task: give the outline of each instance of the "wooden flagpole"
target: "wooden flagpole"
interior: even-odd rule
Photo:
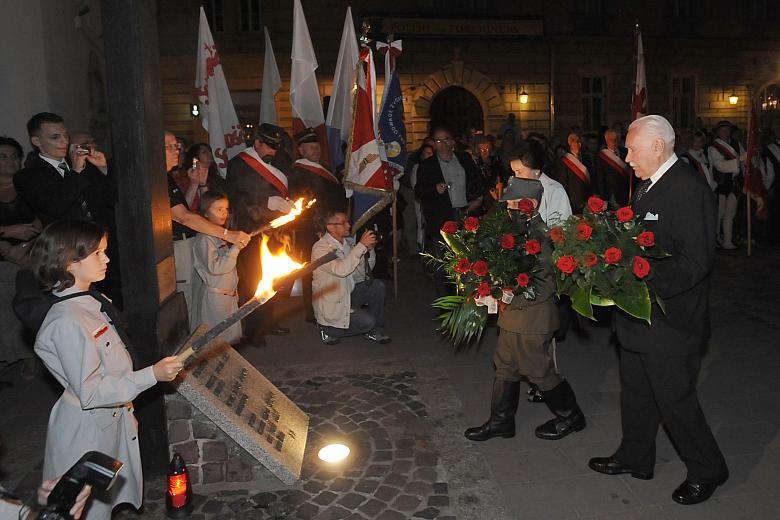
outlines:
[[[752,214],[750,184],[748,181],[747,175],[751,172],[752,157],[748,156],[745,166],[745,181],[743,181],[744,188],[745,186],[747,218],[747,255],[749,258],[752,254]],[[748,136],[746,145],[748,148],[747,152],[750,152],[751,137],[755,139],[756,136],[752,135],[754,121],[753,120],[753,110],[751,109],[749,113],[748,126]],[[753,100],[751,96],[750,102],[748,106],[752,108]],[[736,153],[740,153],[738,149]]]
[[[398,246],[397,213],[397,192],[394,191],[392,201],[392,215],[393,259],[393,272],[394,296],[398,298]]]

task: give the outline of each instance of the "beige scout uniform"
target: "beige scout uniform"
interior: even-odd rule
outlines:
[[[239,249],[218,238],[199,233],[193,240],[193,266],[196,273],[192,299],[194,321],[191,325],[192,330],[202,323],[212,327],[238,310],[238,296],[237,291],[238,277],[236,267]],[[229,343],[234,344],[240,340],[242,333],[241,324],[237,323],[224,332],[220,337]]]
[[[138,439],[137,421],[134,416],[131,400],[140,393],[156,384],[152,366],[134,372],[131,358],[108,316],[100,311],[101,303],[90,296],[85,295],[54,304],[47,314],[36,339],[35,350],[51,373],[64,388],[63,394],[53,406],[48,424],[43,475],[43,479],[60,478],[86,451],[100,451],[123,462],[124,467],[109,494],[93,492],[85,520],[109,519],[114,505],[127,502],[139,508],[142,501],[142,473]],[[73,288],[63,291],[60,295],[78,292]]]
[[[499,316],[498,321],[500,332],[493,360],[496,370],[496,378],[507,381],[518,381],[524,376],[542,391],[547,391],[556,387],[563,379],[555,370],[553,336],[559,325],[559,315],[556,305],[554,276],[549,266],[551,250],[548,242],[542,241],[542,254],[540,262],[544,270],[533,279],[532,283],[536,284],[536,298],[531,301],[517,295]]]

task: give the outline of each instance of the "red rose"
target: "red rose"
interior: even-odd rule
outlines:
[[[500,245],[503,249],[510,250],[515,247],[515,237],[511,233],[507,233],[501,236]]]
[[[622,207],[616,211],[616,216],[619,222],[626,222],[632,219],[634,215],[633,210],[629,207]]]
[[[457,233],[458,229],[458,227],[457,222],[449,220],[451,221],[446,221],[442,226],[441,230],[448,234],[453,234]]]
[[[632,268],[633,273],[637,278],[642,279],[646,277],[650,272],[650,267],[649,262],[645,259],[636,255],[633,259]]]
[[[520,273],[516,278],[516,280],[519,286],[523,288],[527,287],[530,281],[530,280],[529,276],[525,273]]]
[[[622,252],[619,248],[613,247],[609,247],[605,252],[605,263],[613,265],[618,263],[622,257]]]
[[[555,227],[550,230],[549,237],[554,242],[563,242],[565,239],[565,233],[561,227]]]
[[[568,255],[564,255],[557,261],[556,265],[558,269],[562,272],[566,274],[570,274],[576,269],[578,264],[577,260],[573,257]]]
[[[484,297],[490,295],[491,291],[490,285],[486,282],[481,282],[477,288],[477,292],[479,296]]]
[[[538,240],[531,239],[526,242],[525,246],[525,250],[526,250],[528,254],[535,255],[541,253],[541,246]]]
[[[645,247],[651,247],[655,245],[654,238],[654,233],[650,231],[642,231],[637,237],[637,241],[640,246]]]
[[[594,267],[598,262],[598,256],[593,252],[587,252],[584,256],[584,262],[587,267]]]
[[[478,218],[474,217],[467,217],[464,222],[464,230],[471,232],[476,232],[480,226],[480,222]]]
[[[461,258],[458,262],[454,269],[458,273],[463,274],[468,273],[471,269],[471,262],[466,258]]]
[[[577,226],[576,232],[578,237],[583,240],[589,240],[594,229],[585,222],[580,222]]]
[[[474,273],[478,276],[484,276],[488,274],[488,266],[486,262],[481,259],[473,264],[472,269]]]
[[[606,202],[602,199],[596,196],[592,196],[588,198],[587,204],[592,213],[600,213],[604,211],[607,206]]]
[[[526,198],[522,199],[518,202],[518,209],[524,214],[529,215],[533,214],[535,208],[534,203],[531,199]]]

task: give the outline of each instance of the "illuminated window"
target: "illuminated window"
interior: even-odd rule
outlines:
[[[582,91],[581,89],[582,101],[583,121],[582,128],[585,130],[599,130],[604,123],[605,119],[605,85],[606,81],[604,77],[584,77],[582,80]]]

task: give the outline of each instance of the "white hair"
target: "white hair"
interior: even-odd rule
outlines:
[[[659,115],[648,115],[637,119],[630,124],[629,131],[633,129],[644,132],[649,137],[662,139],[665,144],[665,148],[673,151],[675,142],[675,133],[673,128],[667,119]]]

